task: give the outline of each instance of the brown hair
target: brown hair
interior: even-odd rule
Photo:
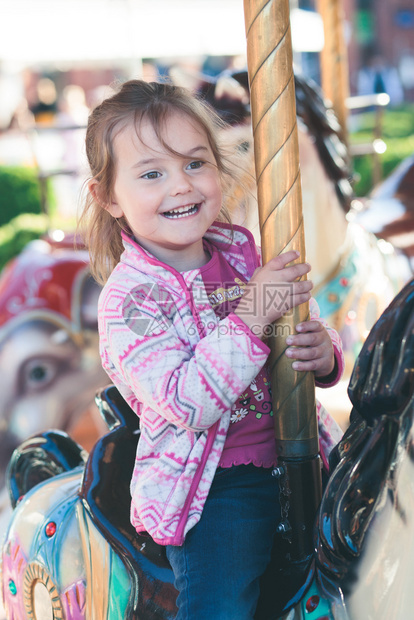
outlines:
[[[172,153],[173,151],[163,138],[162,133],[169,116],[177,112],[185,115],[201,126],[206,134],[215,159],[222,182],[224,198],[230,187],[234,185],[234,179],[237,174],[232,158],[218,142],[218,130],[224,127],[223,123],[211,108],[204,102],[195,98],[186,89],[167,83],[146,82],[139,80],[131,80],[122,84],[118,92],[105,100],[93,110],[89,117],[86,135],[86,152],[92,177],[87,181],[96,180],[95,197],[91,192],[87,194],[79,223],[83,238],[89,250],[92,274],[98,282],[104,283],[119,260],[123,249],[121,229],[128,231],[128,225],[124,217],[116,219],[103,207],[112,201],[115,178],[115,157],[113,149],[114,138],[129,122],[133,121],[138,132],[138,124],[143,118],[150,121],[161,144]],[[219,218],[231,221],[223,205]]]

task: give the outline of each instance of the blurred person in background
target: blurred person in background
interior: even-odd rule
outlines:
[[[53,124],[58,108],[58,98],[55,83],[49,78],[44,77],[39,80],[36,87],[36,93],[37,99],[35,103],[31,106],[30,110],[34,116],[36,124]]]
[[[393,66],[389,65],[381,53],[377,50],[373,48],[369,48],[365,54],[366,59],[365,64],[359,71],[357,81],[357,87],[358,95],[365,95],[385,93],[389,95],[390,99],[390,106],[397,106],[403,102],[404,98],[404,93],[400,77],[397,69]]]

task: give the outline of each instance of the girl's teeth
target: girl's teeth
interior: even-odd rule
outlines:
[[[183,207],[176,209],[172,211],[166,212],[163,214],[168,218],[173,218],[177,219],[180,218],[185,217],[194,213],[197,209],[197,205],[193,205],[190,207]]]

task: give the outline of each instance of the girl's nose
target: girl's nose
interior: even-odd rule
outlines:
[[[171,187],[171,195],[175,195],[184,194],[192,191],[193,187],[191,180],[188,175],[184,172],[180,172],[175,175],[172,180]]]

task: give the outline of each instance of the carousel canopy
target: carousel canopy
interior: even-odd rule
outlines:
[[[42,63],[86,63],[113,60],[130,60],[136,58],[155,58],[173,56],[216,55],[233,55],[244,54],[246,49],[243,4],[242,0],[0,0],[0,14],[2,33],[0,39],[0,63],[19,63],[27,66]],[[323,30],[321,21],[317,13],[294,9],[291,15],[294,50],[300,51],[319,51],[323,45]]]

